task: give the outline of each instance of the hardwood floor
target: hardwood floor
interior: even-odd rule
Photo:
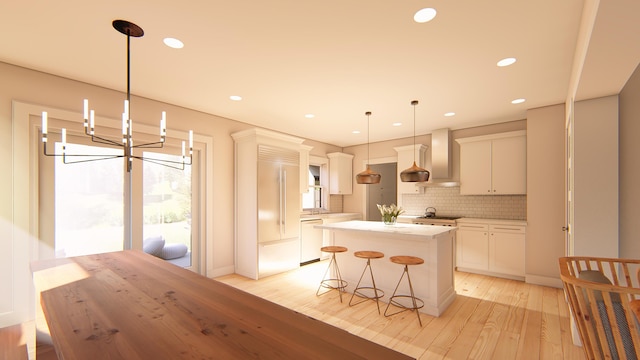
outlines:
[[[339,299],[337,291],[332,291],[320,296],[315,295],[320,280],[327,265],[327,260],[302,267],[298,270],[276,275],[255,281],[238,275],[229,275],[215,279],[330,324],[372,341],[419,359],[585,359],[582,348],[572,344],[570,331],[568,308],[561,289],[532,285],[523,282],[460,272],[455,273],[455,288],[458,295],[452,305],[438,318],[421,313],[423,327],[419,326],[415,312],[406,312],[390,317],[378,314],[375,302],[367,301],[353,307],[347,306],[351,294],[343,295],[343,304]]]

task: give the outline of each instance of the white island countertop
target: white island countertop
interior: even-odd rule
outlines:
[[[432,239],[438,235],[456,230],[456,227],[424,225],[402,223],[398,223],[394,225],[386,225],[381,221],[360,221],[355,220],[343,222],[319,225],[314,226],[317,228],[340,231],[340,230],[382,233],[387,235],[398,234],[402,235],[404,239],[424,240],[425,238]]]

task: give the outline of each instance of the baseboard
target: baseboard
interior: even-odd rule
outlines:
[[[235,272],[234,265],[219,268],[215,268],[207,271],[207,277],[211,278],[215,278],[221,276],[232,274]]]
[[[488,271],[473,269],[461,267],[457,267],[456,270],[458,271],[471,273],[489,276],[496,277],[520,281],[525,281],[525,277],[521,276],[505,274],[492,272]]]
[[[542,276],[529,274],[526,274],[525,278],[525,282],[528,283],[538,285],[551,287],[558,288],[562,288],[563,286],[562,281],[558,278]]]

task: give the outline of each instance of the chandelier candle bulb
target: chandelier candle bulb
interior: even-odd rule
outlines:
[[[162,116],[160,124],[160,129],[161,141],[164,141],[164,137],[166,136],[166,112],[164,111],[162,111]]]
[[[48,128],[47,130],[48,122],[48,113],[44,111],[42,113],[42,136],[43,134],[42,140],[43,142],[47,142],[47,136]]]
[[[185,141],[182,141],[182,156],[184,159],[185,155]]]
[[[189,142],[190,156],[193,152],[193,132],[191,129],[189,132]]]
[[[95,112],[94,110],[90,110],[90,134],[93,135],[94,135],[95,117]]]
[[[62,128],[61,133],[61,140],[63,148],[66,146],[66,128]]]
[[[122,128],[123,142],[125,142],[124,140],[126,136],[127,132],[127,123],[126,114],[124,113],[122,113]]]
[[[126,114],[126,118],[129,119],[130,117],[130,115],[129,110],[130,112],[129,106],[129,102],[128,100],[124,100],[124,113]]]
[[[84,99],[83,102],[83,111],[84,127],[86,128],[88,125],[88,117],[89,113],[88,104],[88,99]]]

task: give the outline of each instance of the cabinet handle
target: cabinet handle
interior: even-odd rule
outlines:
[[[522,229],[517,228],[501,227],[493,227],[497,230],[511,230],[518,231]]]

